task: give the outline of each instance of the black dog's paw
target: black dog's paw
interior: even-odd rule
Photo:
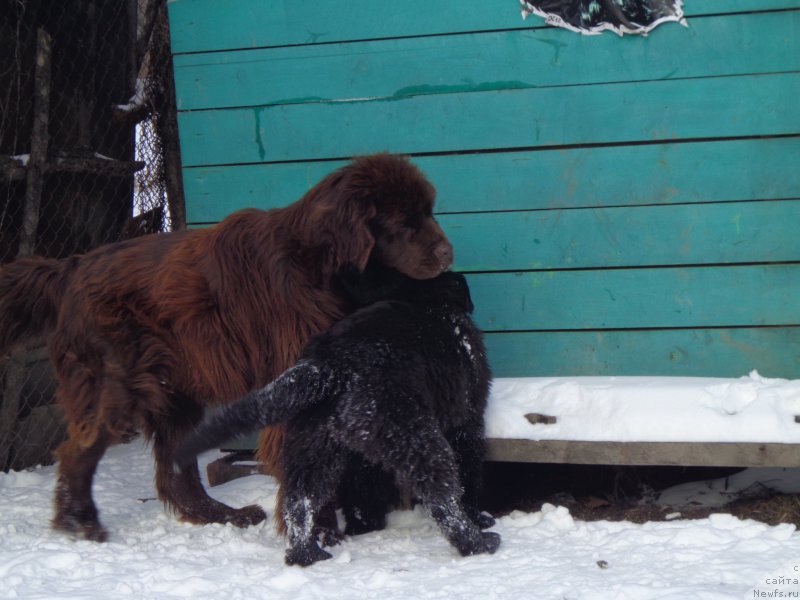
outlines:
[[[478,512],[473,516],[472,520],[478,528],[482,530],[487,529],[495,525],[496,521],[491,515],[485,512]]]
[[[316,526],[314,529],[315,536],[320,544],[324,547],[330,547],[340,544],[345,538],[345,536],[338,527]]]
[[[500,546],[501,541],[501,537],[498,533],[492,532],[482,532],[481,536],[483,540],[485,549],[483,551],[490,554],[494,554]]]
[[[369,517],[364,517],[356,518],[352,515],[347,517],[347,521],[345,534],[349,536],[366,534],[370,532],[383,530],[386,526],[386,519],[385,514],[381,513],[382,514]]]
[[[332,558],[332,555],[319,547],[316,543],[310,543],[289,548],[286,552],[285,557],[285,563],[290,566],[295,565],[306,567],[316,562]]]
[[[465,544],[459,544],[457,548],[462,556],[469,556],[484,553],[494,554],[500,545],[501,537],[499,534],[492,532],[481,532],[478,538],[473,540],[469,543]]]

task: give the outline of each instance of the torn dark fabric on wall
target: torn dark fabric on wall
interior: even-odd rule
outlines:
[[[618,34],[636,34],[645,35],[655,27],[665,22],[678,22],[686,26],[682,8],[682,0],[521,0],[523,19],[532,14],[542,17],[549,24],[585,34],[598,34],[608,30]]]

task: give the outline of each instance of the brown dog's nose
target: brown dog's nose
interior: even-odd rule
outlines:
[[[451,245],[448,241],[444,240],[438,244],[434,252],[436,258],[442,266],[443,270],[449,268],[453,262],[453,249]]]

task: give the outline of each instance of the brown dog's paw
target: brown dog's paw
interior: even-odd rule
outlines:
[[[197,510],[198,506],[191,506],[188,510],[184,508],[179,514],[179,518],[181,521],[197,525],[203,525],[213,523],[218,523],[222,524],[229,523],[235,526],[244,528],[264,521],[267,517],[266,513],[259,505],[252,505],[237,509],[232,508],[220,503],[213,501],[211,504],[212,511],[205,506],[206,510],[201,511]]]
[[[84,522],[73,518],[61,516],[57,516],[51,523],[53,529],[67,534],[77,539],[92,541],[102,543],[107,541],[108,537],[108,532],[97,520]]]
[[[235,526],[243,528],[263,522],[267,518],[267,514],[259,505],[250,505],[237,509],[233,509],[228,521]]]

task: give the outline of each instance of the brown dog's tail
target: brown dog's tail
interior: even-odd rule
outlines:
[[[61,301],[66,284],[67,276],[74,259],[52,259],[35,257],[16,261],[0,267],[0,353],[4,354],[10,350],[27,342],[44,337],[55,328]]]

